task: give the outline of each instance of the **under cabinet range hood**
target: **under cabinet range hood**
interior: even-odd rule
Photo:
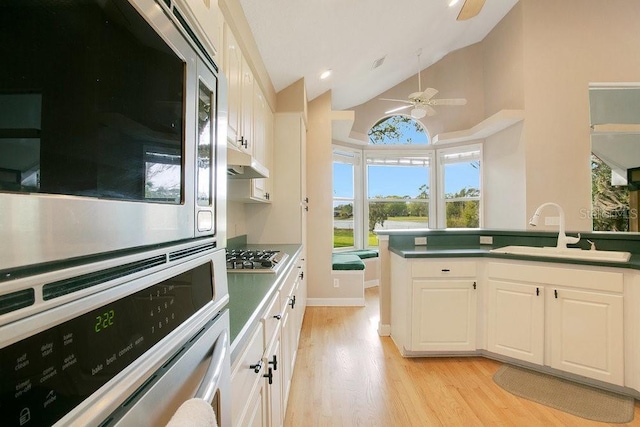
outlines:
[[[242,179],[265,178],[269,178],[269,170],[249,154],[232,148],[227,148],[227,174],[229,179]]]

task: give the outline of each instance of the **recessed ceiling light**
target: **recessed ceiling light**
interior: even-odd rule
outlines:
[[[456,5],[459,1],[460,0],[451,0],[448,5],[450,7],[452,7]]]
[[[332,70],[330,69],[327,70],[321,73],[319,78],[322,80],[326,79],[332,74]]]

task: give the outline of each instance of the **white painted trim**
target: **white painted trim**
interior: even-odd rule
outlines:
[[[364,270],[332,270],[332,275],[336,275],[355,276],[363,276],[364,278],[364,271],[366,270],[362,269]]]
[[[383,324],[379,323],[378,326],[378,332],[379,336],[390,336],[391,334],[391,325],[389,324]]]
[[[365,281],[364,284],[364,289],[374,287],[379,285],[379,279],[371,279],[373,280]]]
[[[365,306],[365,298],[307,298],[306,306]]]

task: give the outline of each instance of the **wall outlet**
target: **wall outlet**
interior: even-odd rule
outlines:
[[[335,278],[333,280],[333,284],[334,288],[338,288],[339,286],[339,279]]]
[[[479,239],[479,243],[482,245],[492,245],[493,243],[493,237],[491,236],[480,236]]]
[[[427,237],[414,237],[414,245],[427,245]]]
[[[560,221],[559,216],[549,216],[545,217],[545,225],[559,225]]]

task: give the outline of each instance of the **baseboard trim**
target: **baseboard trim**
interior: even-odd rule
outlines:
[[[306,305],[309,306],[365,306],[365,298],[307,298]]]
[[[383,324],[379,323],[378,328],[378,332],[379,336],[390,336],[391,328],[390,324]]]

